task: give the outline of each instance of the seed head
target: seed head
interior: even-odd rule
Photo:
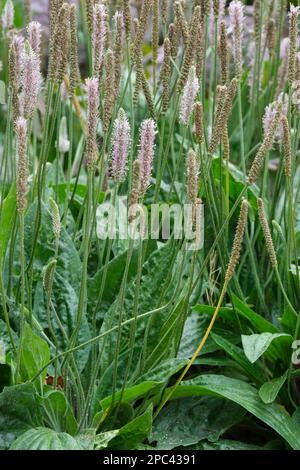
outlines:
[[[199,185],[198,179],[199,167],[196,155],[194,151],[190,150],[187,156],[186,166],[187,178],[187,190],[189,201],[190,203],[195,204],[197,199],[198,193],[198,183]]]
[[[144,195],[150,183],[150,181],[154,156],[156,127],[154,120],[150,118],[143,121],[140,128],[140,139],[138,159],[139,159],[141,168],[140,169],[140,196]]]
[[[220,34],[219,47],[220,65],[220,69],[221,81],[223,85],[227,84],[228,80],[229,72],[229,55],[227,37],[226,22],[222,21],[220,25]]]
[[[43,274],[43,287],[45,291],[48,295],[50,295],[52,291],[54,277],[56,269],[57,261],[57,260],[53,259],[45,268]]]
[[[56,240],[59,240],[61,231],[61,223],[59,209],[54,199],[50,198],[49,201],[51,213],[52,224],[52,228],[54,236]]]
[[[201,14],[200,7],[196,7],[194,11],[188,40],[185,52],[182,66],[177,88],[179,94],[181,92],[186,83],[190,70],[192,64],[195,56],[195,38],[197,34],[200,22]]]
[[[260,34],[260,30],[261,12],[261,1],[259,0],[254,0],[253,8],[254,10],[253,16],[254,28],[254,37],[256,44],[258,43]]]
[[[12,39],[9,52],[9,85],[11,90],[12,96],[13,119],[15,123],[17,118],[20,114],[19,95],[19,90],[21,86],[21,81],[22,69],[23,65],[22,63],[24,47],[24,39],[20,36],[15,35]]]
[[[270,261],[274,269],[276,269],[278,264],[277,262],[277,258],[272,238],[269,226],[265,212],[264,203],[263,201],[260,197],[257,202],[258,202],[258,211],[260,223],[262,227],[266,243],[267,250],[269,255]]]
[[[94,17],[93,12],[94,4],[94,0],[87,0],[85,1],[86,9],[86,13],[87,23],[90,34],[94,33],[93,32],[93,25]]]
[[[253,184],[258,177],[266,155],[271,149],[274,141],[277,129],[279,124],[282,111],[282,103],[277,103],[275,116],[273,118],[267,133],[264,136],[263,142],[257,153],[253,162],[248,176],[248,180],[249,184]]]
[[[274,18],[270,18],[270,19],[268,22],[266,36],[267,46],[269,50],[269,54],[273,52],[275,48],[276,38],[276,22]]]
[[[244,7],[241,2],[237,0],[233,0],[229,6],[229,14],[234,33],[233,35],[234,43],[235,72],[235,75],[238,80],[240,80],[242,76],[242,67],[243,63],[242,56],[242,40],[243,34],[244,14],[243,9],[244,11]]]
[[[129,39],[131,34],[131,25],[132,19],[130,9],[130,0],[122,0],[122,6],[124,21],[126,35],[127,39]]]
[[[247,200],[245,198],[242,203],[238,222],[236,230],[230,259],[225,277],[225,282],[227,283],[230,281],[234,274],[235,269],[239,262],[244,234],[247,222],[248,212],[249,205]]]
[[[87,128],[88,126],[87,135],[86,152],[85,157],[88,170],[92,170],[95,162],[97,150],[96,138],[97,130],[98,116],[99,100],[99,96],[98,91],[99,83],[97,78],[91,78],[86,80],[86,85],[88,105],[87,122]]]
[[[125,180],[126,176],[127,162],[128,153],[130,144],[130,126],[124,110],[121,108],[118,114],[118,116],[114,123],[113,136],[112,154],[111,169],[112,175],[115,181],[119,183]]]
[[[233,78],[230,83],[228,87],[224,86],[219,88],[219,96],[220,100],[217,105],[216,110],[215,117],[209,149],[209,153],[213,153],[216,149],[218,145],[223,134],[223,131],[229,119],[232,110],[233,102],[235,96],[237,91],[237,79]]]
[[[105,53],[105,46],[107,34],[107,29],[106,22],[107,14],[106,7],[102,4],[96,3],[93,9],[93,23],[92,46],[93,68],[93,75],[100,80],[101,71],[104,63]]]
[[[203,143],[204,139],[204,133],[203,112],[203,107],[201,102],[196,102],[194,107],[195,119],[195,127],[194,132],[196,139],[199,144]]]
[[[209,29],[211,44],[214,44],[215,34],[215,25],[217,28],[217,33],[219,32],[220,28],[220,24],[223,19],[224,19],[225,15],[226,0],[213,0],[211,7],[209,26]]]
[[[158,52],[159,40],[159,20],[158,16],[159,4],[159,0],[152,0],[153,3],[152,8],[152,59],[155,64],[157,63]]]
[[[161,15],[163,23],[165,23],[166,24],[168,20],[169,8],[169,0],[160,0],[160,7]]]
[[[55,31],[58,19],[59,13],[60,10],[63,4],[64,0],[49,0],[48,10],[49,16],[50,36],[50,41],[51,39],[52,34]]]
[[[175,22],[177,31],[182,35],[183,41],[185,45],[187,45],[189,40],[189,35],[188,24],[181,4],[178,0],[175,4]]]
[[[58,14],[57,20],[54,24],[54,30],[51,34],[50,41],[49,76],[50,81],[61,83],[63,80],[66,73],[68,62],[70,35],[70,7],[68,3],[63,3]]]
[[[285,176],[287,177],[291,177],[292,173],[292,159],[291,142],[291,138],[289,124],[288,120],[286,116],[287,115],[282,115],[281,120],[282,125],[283,129],[283,140],[284,160]]]
[[[300,7],[296,7],[291,4],[290,6],[289,21],[290,19],[289,29],[289,33],[290,45],[289,49],[288,70],[288,81],[291,87],[295,80],[296,66],[297,41],[297,35],[298,31],[297,22],[298,16],[300,12]]]
[[[170,85],[172,69],[171,64],[171,46],[170,41],[167,36],[164,41],[164,54],[163,61],[160,74],[160,79],[163,87],[162,98],[162,112],[165,114],[168,110],[170,98]]]
[[[216,108],[213,125],[211,137],[209,146],[208,150],[211,155],[216,149],[220,141],[223,131],[224,127],[224,123],[222,120],[222,115],[224,115],[224,104],[226,99],[227,91],[227,85],[218,85],[216,91]]]
[[[78,49],[77,26],[77,20],[76,7],[73,3],[70,8],[70,88],[69,86],[72,97],[75,93],[76,87],[80,85],[81,77],[79,68],[78,55]]]
[[[179,44],[179,37],[177,28],[175,24],[173,23],[172,22],[169,26],[168,33],[168,37],[170,41],[171,47],[171,55],[174,60],[177,56]]]
[[[139,20],[137,24],[137,28],[136,35],[134,41],[134,52],[138,54],[141,50],[143,42],[143,40],[148,24],[149,17],[150,11],[152,4],[152,0],[144,0],[142,4],[142,7],[140,16]]]
[[[198,25],[195,42],[195,55],[196,71],[199,81],[202,75],[203,67],[204,56],[205,54],[204,45],[204,40],[205,36],[203,33],[202,23],[200,22]]]
[[[16,183],[17,187],[17,209],[19,213],[24,213],[27,207],[28,180],[28,171],[27,148],[27,122],[23,117],[19,117],[15,124],[15,128],[17,143],[17,152],[18,156],[17,165],[17,179]]]
[[[228,134],[228,126],[225,126],[225,128],[222,135],[223,153],[223,158],[225,161],[229,161],[230,157],[230,144]]]

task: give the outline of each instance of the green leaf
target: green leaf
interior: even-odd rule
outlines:
[[[252,364],[256,362],[268,349],[273,341],[280,338],[292,342],[292,338],[290,335],[277,333],[276,334],[268,333],[262,333],[260,334],[246,335],[242,335],[242,342],[245,354],[248,359]]]
[[[96,450],[102,450],[107,449],[107,448],[112,440],[119,434],[119,430],[111,430],[113,431],[109,431],[98,434],[96,438]]]
[[[122,403],[129,403],[133,402],[149,393],[149,392],[154,390],[162,384],[156,381],[147,381],[126,389],[123,393],[122,398]],[[108,410],[112,402],[112,395],[101,400],[100,404],[103,411]],[[118,402],[121,396],[121,392],[117,392],[115,396],[115,402]]]
[[[269,404],[264,404],[261,400],[257,390],[252,386],[241,380],[234,379],[220,375],[204,375],[185,382],[174,392],[173,399],[184,398],[188,396],[207,395],[213,395],[228,399],[238,404],[244,408],[258,419],[262,421],[273,429],[286,440],[293,449],[300,450],[300,427],[296,425],[292,418],[283,407],[275,403]]]
[[[166,359],[168,360],[163,361],[154,368],[139,378],[139,381],[148,381],[165,382],[171,377],[182,369],[187,363],[188,359],[178,358]]]
[[[271,323],[266,320],[261,316],[256,313],[244,303],[234,294],[231,295],[234,307],[238,313],[249,321],[255,330],[261,333],[268,332],[273,333],[277,333],[278,329]]]
[[[198,304],[194,306],[193,305],[192,310],[198,313],[204,314],[208,314],[212,316],[215,312],[215,307],[212,307],[208,305],[202,305]],[[232,308],[226,307],[221,307],[219,311],[219,317],[222,318],[227,321],[233,322],[234,318],[233,315],[234,311]]]
[[[167,361],[169,357],[174,357],[178,348],[178,344],[181,340],[182,324],[185,318],[186,302],[186,298],[184,295],[176,304],[166,320],[157,333],[157,341],[156,345],[153,345],[152,353],[146,354],[146,359],[143,371],[151,371],[151,368],[162,361]]]
[[[259,391],[259,395],[263,402],[266,403],[271,403],[275,401],[279,392],[286,381],[287,380],[288,372],[285,373],[285,374],[268,382],[264,383],[261,387]]]
[[[21,376],[24,381],[30,380],[49,362],[50,358],[50,351],[48,346],[46,342],[34,333],[31,329],[27,323],[25,326],[25,331],[23,341],[21,346],[20,365]],[[41,375],[42,379],[44,379],[46,375],[47,371],[45,370]]]
[[[217,451],[244,450],[248,451],[253,450],[268,450],[261,447],[255,445],[237,441],[225,439],[221,439],[218,441],[213,443],[205,442],[200,443],[195,446],[189,447],[189,450],[194,450],[201,451],[199,450],[212,451]]]
[[[195,444],[204,439],[208,439],[212,441],[218,440],[221,435],[235,424],[242,420],[246,412],[243,408],[236,404],[223,399],[211,397],[193,397],[182,400],[176,400],[162,410],[160,414],[154,422],[150,443],[156,442],[157,447],[161,450],[170,450],[180,446],[187,446]]]
[[[114,430],[105,436],[100,434],[99,441],[99,448],[98,445],[98,436],[96,436],[96,449],[101,449],[109,447],[110,449],[119,450],[129,450],[133,448],[137,445],[143,442],[149,435],[151,431],[152,421],[152,405],[150,405],[144,413],[133,420],[129,423],[124,426],[115,433]]]
[[[15,441],[10,448],[10,450],[84,450],[84,448],[80,442],[76,439],[68,434],[64,432],[58,432],[48,428],[42,427],[37,428],[28,430],[18,438]]]
[[[6,387],[0,395],[0,449],[8,449],[15,439],[27,430],[34,426],[38,426],[42,424],[42,418],[37,395],[33,384],[28,383],[11,387]]]
[[[15,183],[13,183],[8,194],[3,203],[0,221],[0,270],[2,267],[4,260],[8,244],[9,243],[14,222],[14,215],[16,211],[16,187]]]
[[[200,315],[194,311],[188,318],[185,324],[178,356],[180,357],[187,358],[192,356],[198,346],[206,331],[210,321],[210,317],[207,315]],[[231,327],[228,326],[223,323],[216,322],[214,328],[214,332],[228,341],[232,344],[236,344],[240,343],[240,334],[234,332]],[[211,337],[209,337],[202,351],[202,355],[209,353],[212,353],[221,349]]]
[[[76,435],[76,440],[79,444],[84,450],[92,450],[94,449],[96,430],[94,429],[85,429],[84,431]]]
[[[41,400],[40,402],[43,410],[44,420],[44,424],[50,427],[54,428],[58,431],[65,431],[74,436],[77,430],[77,423],[72,410],[64,394],[59,391],[56,390],[48,392]]]
[[[246,374],[253,380],[258,383],[262,383],[262,372],[259,367],[251,365],[247,360],[242,349],[232,344],[224,338],[214,333],[211,333],[213,340],[222,348],[226,351],[228,355],[236,361],[241,367]]]

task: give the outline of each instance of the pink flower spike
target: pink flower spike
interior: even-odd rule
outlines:
[[[107,13],[105,5],[101,4],[96,4],[93,9],[93,21],[92,44],[93,68],[93,72],[94,76],[98,77],[100,71],[104,61],[105,49],[106,33],[107,35],[106,26],[106,21]]]
[[[113,135],[112,156],[111,169],[113,178],[117,182],[123,182],[126,176],[126,171],[127,159],[130,142],[130,126],[124,110],[120,109],[118,116],[114,123]]]
[[[14,19],[14,6],[12,1],[11,0],[7,0],[4,7],[2,15],[2,25],[5,30],[7,30],[13,27]]]
[[[24,43],[24,39],[22,36],[14,35],[12,39],[11,46],[14,49],[16,57],[15,72],[17,83],[19,87],[21,86],[22,72],[23,63]]]
[[[199,81],[196,75],[196,70],[193,65],[190,70],[188,78],[184,88],[182,97],[181,102],[180,116],[180,120],[184,125],[188,125],[191,114],[193,110],[194,102],[198,91],[199,85]]]
[[[229,11],[230,21],[234,29],[239,29],[242,35],[244,23],[244,6],[241,1],[237,0],[233,0],[229,5]]]
[[[140,128],[140,147],[138,157],[141,165],[140,170],[140,194],[144,195],[150,183],[151,174],[152,170],[152,166],[154,157],[155,143],[156,125],[153,119],[150,118],[143,121]]]
[[[37,55],[39,57],[41,53],[41,45],[42,31],[42,27],[40,23],[35,21],[31,21],[33,22],[30,22],[27,28],[28,36],[29,43],[32,49]]]
[[[20,98],[20,106],[22,114],[26,119],[31,118],[37,104],[38,97],[41,90],[42,82],[42,76],[40,70],[40,60],[39,58],[29,45],[27,49],[25,46],[25,49],[22,60],[23,64],[22,81],[22,92]]]

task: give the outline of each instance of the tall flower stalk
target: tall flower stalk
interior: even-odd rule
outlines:
[[[17,167],[17,180],[16,184],[17,188],[17,208],[19,224],[20,261],[21,263],[21,307],[20,314],[21,312],[20,323],[20,342],[18,352],[16,371],[16,380],[19,380],[21,354],[24,336],[25,322],[25,272],[26,266],[24,240],[24,216],[27,206],[28,180],[28,167],[27,144],[27,121],[22,117],[17,119],[15,127],[16,131],[17,147],[17,156],[18,160]]]

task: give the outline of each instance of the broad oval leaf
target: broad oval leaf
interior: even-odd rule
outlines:
[[[274,333],[276,334],[268,333],[262,333],[260,334],[246,335],[242,335],[242,342],[245,354],[247,358],[251,363],[255,363],[268,349],[273,341],[279,338],[283,338],[292,342],[292,337],[289,335],[281,333]]]
[[[277,396],[287,379],[288,373],[287,371],[285,374],[281,376],[263,384],[260,389],[259,392],[260,397],[264,403],[271,403],[275,401],[277,397]]]
[[[300,450],[300,428],[283,407],[274,403],[270,404],[264,404],[261,400],[257,390],[252,386],[242,380],[234,379],[220,375],[203,375],[192,380],[186,381],[180,386],[176,390],[173,395],[173,399],[201,395],[213,395],[229,399],[240,405],[257,418],[262,421],[273,429],[288,442],[291,447],[296,450]]]
[[[48,428],[42,427],[38,427],[27,431],[18,438],[15,441],[10,448],[12,450],[84,450],[84,447],[80,443],[80,442],[68,434],[64,432],[58,432]]]
[[[21,345],[20,368],[22,379],[25,381],[31,380],[50,360],[50,351],[47,343],[32,331],[27,323],[25,326],[25,332],[22,344]],[[42,378],[45,378],[47,371],[45,370],[41,375]]]

